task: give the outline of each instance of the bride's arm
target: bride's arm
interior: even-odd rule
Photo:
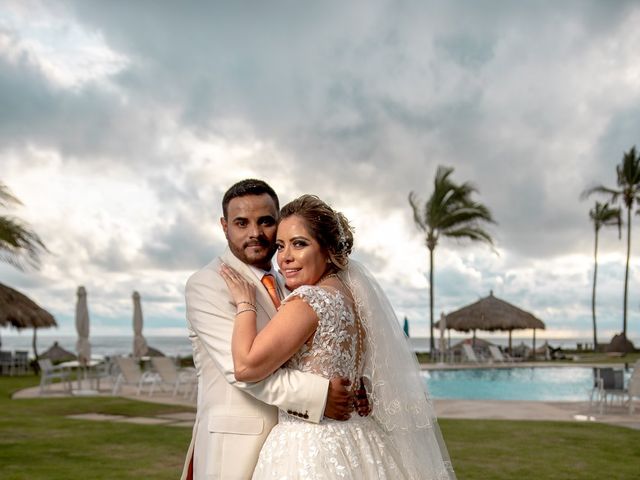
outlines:
[[[258,334],[256,326],[255,288],[229,267],[223,266],[221,272],[237,305],[237,310],[232,339],[232,351],[235,378],[239,381],[252,382],[259,381],[267,377],[292,357],[315,331],[318,324],[318,317],[309,305],[297,298],[283,304],[278,312]]]

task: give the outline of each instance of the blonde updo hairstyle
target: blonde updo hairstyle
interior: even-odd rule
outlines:
[[[305,194],[290,202],[281,209],[280,216],[280,221],[288,217],[296,215],[303,219],[307,228],[312,236],[327,253],[335,271],[346,269],[348,262],[348,258],[353,248],[353,230],[347,219],[341,212],[337,212],[315,195]]]

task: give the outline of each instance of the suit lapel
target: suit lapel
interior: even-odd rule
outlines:
[[[265,287],[257,277],[250,267],[241,261],[227,248],[221,257],[222,261],[234,269],[239,273],[248,281],[252,283],[256,286],[256,302],[271,319],[276,313],[276,309]]]

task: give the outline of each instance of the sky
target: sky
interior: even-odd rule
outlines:
[[[415,227],[407,198],[410,191],[427,200],[438,165],[453,167],[453,180],[473,183],[479,192],[473,197],[490,208],[497,223],[488,227],[496,247],[442,239],[435,252],[435,313],[450,312],[492,293],[531,312],[548,325],[538,338],[590,337],[594,234],[588,213],[598,198],[580,199],[581,192],[597,183],[615,187],[615,168],[625,152],[640,141],[640,3],[629,1],[373,1],[277,2],[59,1],[8,0],[0,3],[0,178],[24,204],[10,213],[28,222],[48,246],[39,270],[22,271],[0,263],[0,281],[23,291],[55,316],[60,326],[46,335],[74,335],[75,292],[81,284],[87,288],[92,335],[132,335],[132,291],[140,291],[147,335],[185,335],[184,284],[188,277],[224,250],[225,240],[219,224],[221,195],[234,182],[249,177],[263,178],[275,188],[283,204],[304,193],[316,194],[349,217],[356,233],[354,257],[365,263],[383,285],[399,317],[408,316],[412,336],[428,334],[428,254],[422,232]],[[597,305],[599,340],[608,341],[622,326],[625,243],[615,228],[601,230]],[[628,335],[640,342],[640,218],[633,216]]]

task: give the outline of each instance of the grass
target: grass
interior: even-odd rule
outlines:
[[[606,425],[590,423],[486,420],[465,420],[441,419],[440,424],[459,480],[546,479],[564,479],[581,480],[605,478],[620,480],[638,478],[640,459],[640,431]]]
[[[0,377],[0,471],[2,480],[42,479],[52,480],[97,479],[175,479],[179,477],[191,434],[191,429],[165,426],[134,425],[125,423],[97,422],[67,419],[66,415],[84,413],[98,413],[134,416],[152,416],[160,414],[189,411],[188,408],[134,401],[116,397],[100,398],[51,398],[11,400],[10,396],[15,391],[39,383],[35,376],[22,377]]]
[[[117,398],[59,398],[10,400],[13,391],[37,384],[37,377],[0,377],[0,477],[5,480],[147,479],[178,479],[190,436],[190,429],[165,426],[152,426],[65,419],[68,414],[95,413],[150,416],[189,410],[183,407],[161,405]],[[572,479],[613,478],[621,480],[637,478],[640,461],[640,431],[592,423],[441,419],[440,423],[459,480],[544,479]]]

